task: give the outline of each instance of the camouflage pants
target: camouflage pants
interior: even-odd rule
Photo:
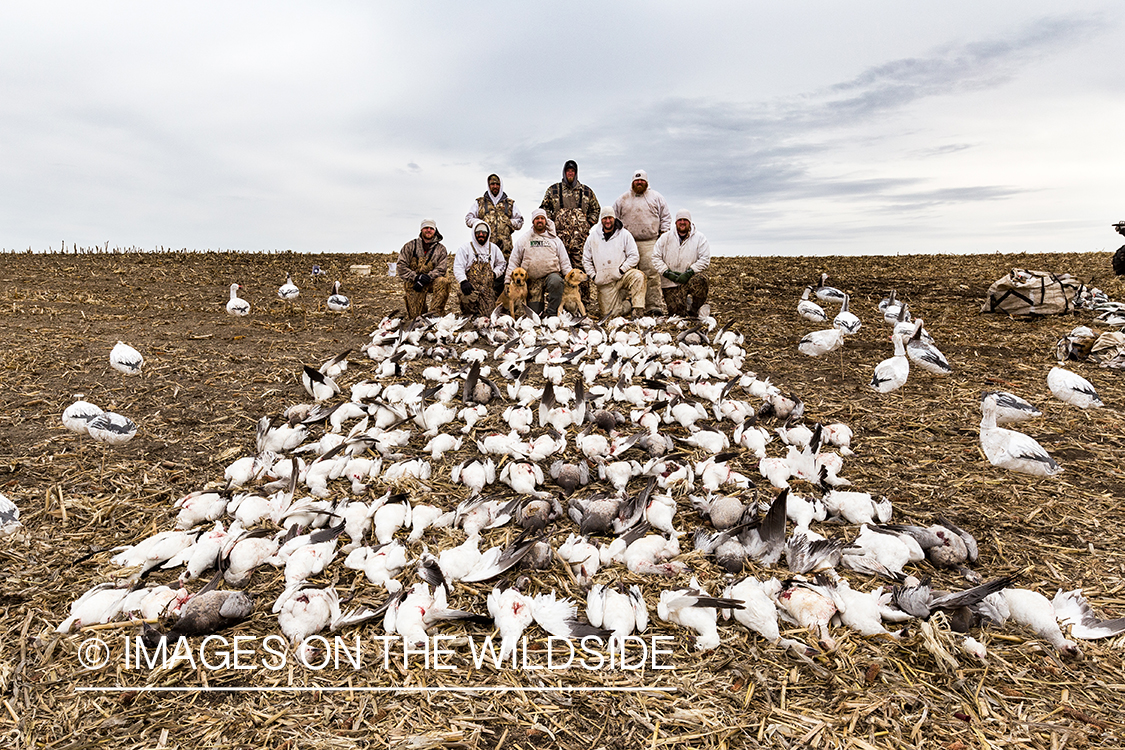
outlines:
[[[469,296],[463,295],[458,287],[458,301],[463,315],[475,317],[490,315],[496,305],[496,296],[493,285],[494,279],[493,273],[489,264],[479,260],[473,262],[466,271],[466,278],[472,284],[474,291]]]
[[[427,311],[427,296],[430,296],[428,312],[443,316],[450,289],[450,282],[448,277],[443,276],[435,278],[420,292],[414,291],[413,282],[404,282],[406,314],[408,320],[412,320]]]
[[[709,285],[706,277],[695,273],[686,284],[661,289],[663,297],[669,315],[688,316],[697,317],[700,309],[707,300]],[[688,302],[689,295],[691,299],[690,308]]]

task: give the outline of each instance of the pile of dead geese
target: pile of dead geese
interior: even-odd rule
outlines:
[[[952,622],[967,652],[984,659],[984,647],[969,633],[1010,621],[1029,628],[1066,656],[1080,653],[1059,627],[1068,624],[1071,638],[1101,638],[1125,631],[1125,621],[1099,621],[1079,591],[1061,592],[1052,600],[1003,578],[984,580],[974,570],[978,542],[949,518],[928,527],[894,524],[891,502],[851,487],[844,475],[853,433],[846,425],[811,422],[801,399],[748,370],[741,333],[712,319],[577,320],[561,317],[384,319],[353,363],[345,353],[299,374],[311,400],[259,421],[254,450],[227,466],[224,477],[178,500],[175,527],[113,552],[119,580],[100,583],[74,602],[58,631],[123,618],[161,619],[171,628],[148,635],[178,638],[212,632],[243,620],[259,606],[243,588],[266,566],[283,570],[285,587],[269,606],[295,651],[313,634],[374,621],[388,634],[420,642],[444,620],[460,620],[483,634],[500,631],[506,654],[533,623],[554,636],[622,638],[649,627],[650,616],[694,631],[699,650],[718,647],[723,627],[744,627],[799,655],[835,649],[834,628],[842,625],[865,635],[901,637],[905,623]],[[334,587],[311,582],[335,564],[364,574],[381,606],[348,606]],[[536,588],[528,569],[550,569],[587,595],[584,604]],[[958,571],[970,582],[961,591],[932,589],[926,565]],[[700,565],[718,565],[728,585],[708,591],[699,581]],[[152,573],[179,570],[178,579],[159,586],[145,582]],[[740,474],[731,461],[756,461],[760,477]],[[488,612],[457,608],[478,598],[485,597]],[[793,624],[807,639],[782,638]],[[1008,401],[991,399],[992,419]]]

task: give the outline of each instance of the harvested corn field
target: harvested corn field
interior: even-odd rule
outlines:
[[[307,400],[300,373],[350,348],[350,367],[337,378],[343,389],[376,376],[379,364],[360,352],[384,316],[402,314],[401,286],[379,273],[389,256],[123,253],[7,255],[0,276],[0,325],[6,342],[0,415],[0,491],[19,506],[23,530],[0,540],[0,732],[16,747],[445,747],[568,748],[703,747],[1120,747],[1125,730],[1123,637],[1079,642],[1082,657],[1064,655],[1032,630],[1012,622],[971,632],[988,650],[983,659],[967,654],[945,615],[907,624],[900,640],[832,626],[835,648],[824,649],[813,632],[782,622],[783,636],[808,644],[808,652],[777,647],[731,620],[719,622],[720,647],[700,652],[693,633],[656,617],[661,590],[686,585],[693,575],[714,596],[729,582],[721,568],[691,545],[692,532],[703,524],[685,489],[674,490],[685,571],[671,577],[637,574],[620,565],[603,567],[594,580],[641,586],[651,619],[624,669],[593,658],[556,670],[546,632],[531,626],[512,666],[473,659],[492,627],[468,622],[442,622],[431,630],[449,654],[408,654],[383,639],[383,617],[324,635],[329,649],[304,666],[285,641],[266,651],[264,639],[281,632],[271,607],[286,587],[282,569],[263,565],[246,584],[255,611],[207,648],[198,637],[186,640],[189,657],[168,665],[137,664],[134,642],[142,626],[118,621],[58,634],[71,604],[96,583],[122,581],[134,572],[109,563],[112,549],[176,527],[176,500],[196,490],[225,487],[224,468],[254,452],[257,422]],[[1019,320],[978,312],[990,283],[1016,267],[1067,272],[1125,300],[1106,253],[1065,255],[826,258],[716,258],[710,274],[714,318],[743,336],[744,368],[804,402],[804,423],[846,423],[855,433],[841,474],[858,490],[893,501],[893,522],[926,526],[943,516],[972,533],[980,543],[976,572],[1046,594],[1080,588],[1104,618],[1125,616],[1125,549],[1120,502],[1125,493],[1125,392],[1120,371],[1071,362],[1066,366],[1094,383],[1106,407],[1083,411],[1053,398],[1045,383],[1058,340],[1092,313]],[[1036,404],[1043,416],[1015,427],[1035,438],[1064,469],[1058,476],[1037,478],[992,467],[977,446],[981,393],[1008,390]],[[866,387],[875,366],[894,351],[877,304],[891,289],[921,318],[954,369],[948,377],[931,376],[915,367],[901,390],[882,396]],[[823,272],[846,292],[864,326],[838,350],[813,359],[797,352],[799,338],[818,327],[795,314],[801,291]],[[478,456],[472,439],[433,463],[430,478],[403,478],[389,488],[376,477],[358,497],[371,500],[391,489],[450,511],[469,494],[449,477],[452,466]],[[77,396],[136,421],[138,433],[128,444],[106,447],[65,430],[59,416]],[[308,585],[335,588],[346,610],[377,609],[389,595],[340,557]],[[546,569],[508,572],[503,581],[526,575],[525,591],[573,598],[585,615],[586,589],[557,558]],[[743,449],[728,464],[757,485],[741,495],[767,504],[776,495],[751,452]],[[484,615],[491,582],[454,584],[449,606]],[[109,352],[121,339],[146,357],[141,377],[127,377],[109,366]],[[412,558],[463,543],[461,530],[433,529],[408,546]],[[953,591],[970,585],[955,572],[918,563],[906,570]],[[707,458],[705,450],[683,443],[689,429],[675,423],[673,456],[691,464]],[[509,430],[495,401],[469,438]],[[556,549],[577,528],[565,515],[544,529]],[[361,650],[360,663],[331,659],[334,634]],[[340,315],[324,306],[336,278],[353,305]],[[252,307],[246,318],[225,314],[232,282]],[[482,547],[506,544],[518,535],[510,526],[484,531]],[[430,362],[420,359],[380,382],[412,382]],[[107,663],[84,668],[93,636],[109,648]],[[866,591],[890,582],[842,570],[853,587]],[[417,426],[400,455],[429,458]],[[816,524],[824,536],[853,539],[858,526]],[[293,303],[276,298],[288,271],[302,290]],[[749,562],[750,576],[788,578],[784,560],[769,570]],[[152,570],[144,584],[173,583],[180,570]],[[239,670],[228,661],[237,635],[248,651]],[[798,478],[792,492],[816,498],[822,490]],[[543,387],[541,368],[529,368],[526,383]],[[375,275],[352,275],[352,264],[371,264]],[[485,493],[514,498],[508,487],[495,483]],[[349,495],[346,482],[331,486],[335,500]],[[609,487],[596,479],[575,495]],[[309,277],[314,262],[325,270],[324,281]],[[677,335],[686,329],[662,322],[655,327]],[[410,565],[400,577],[408,588],[416,579]],[[704,419],[730,436],[733,424]],[[581,458],[572,439],[562,458]],[[768,454],[784,455],[775,436]],[[762,416],[771,434],[781,423]]]

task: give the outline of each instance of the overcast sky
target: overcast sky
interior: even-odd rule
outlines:
[[[451,249],[469,239],[463,215],[494,170],[527,216],[570,158],[579,162],[579,176],[607,205],[628,188],[633,169],[643,168],[674,210],[688,208],[716,254],[763,255],[1108,250],[1122,243],[1109,225],[1124,218],[1122,124],[1125,120],[1125,4],[1118,2],[956,2],[642,2],[488,3],[43,1],[0,3],[0,248],[14,250],[91,246],[206,249],[391,252],[417,233],[420,219],[433,216]]]

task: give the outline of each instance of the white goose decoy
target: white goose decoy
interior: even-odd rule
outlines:
[[[110,352],[110,366],[126,375],[140,375],[144,362],[144,358],[137,350],[121,341],[118,341]]]
[[[896,299],[894,290],[888,299],[883,301],[888,302],[885,307],[880,304],[880,310],[883,314],[884,322],[891,325],[895,325],[901,322],[910,322],[911,318],[906,303]]]
[[[242,316],[247,316],[250,312],[250,303],[238,296],[238,291],[243,287],[237,283],[230,284],[230,298],[226,306],[227,313],[231,315]]]
[[[0,493],[0,536],[8,536],[16,533],[23,526],[19,520],[20,512],[18,506],[8,498]]]
[[[350,299],[340,293],[340,283],[338,280],[334,282],[333,293],[328,297],[326,305],[329,310],[335,312],[345,312],[350,308],[351,304]]]
[[[884,360],[876,366],[869,387],[880,393],[890,393],[899,389],[907,382],[910,367],[903,336],[893,334],[892,338],[895,348],[895,353],[893,357]]]
[[[109,445],[121,445],[130,441],[135,435],[137,431],[137,425],[127,417],[111,412],[104,412],[88,422],[87,429],[89,436],[98,442]]]
[[[286,282],[278,288],[277,292],[280,299],[291,302],[299,297],[300,291],[298,287],[293,282],[291,273],[287,272]]]
[[[1047,384],[1053,395],[1060,400],[1083,409],[1100,408],[1104,405],[1094,387],[1089,381],[1070,371],[1059,367],[1053,367],[1047,376]]]
[[[820,282],[814,291],[817,298],[822,301],[842,304],[846,296],[844,292],[834,287],[827,286],[825,282],[828,280],[828,273],[822,273],[820,277]]]
[[[857,333],[861,326],[861,322],[859,318],[849,310],[850,295],[845,294],[844,300],[842,304],[841,310],[833,320],[833,326],[847,335],[851,335]]]
[[[797,311],[800,316],[813,322],[822,323],[828,322],[828,316],[822,307],[809,299],[813,289],[811,286],[806,286],[804,290],[800,301],[798,302]]]
[[[1043,415],[1034,406],[1025,400],[1009,392],[997,391],[995,392],[986,392],[982,394],[982,400],[989,396],[995,397],[996,405],[996,424],[1004,424],[1024,421]]]
[[[831,352],[841,347],[843,343],[843,332],[836,328],[831,328],[812,332],[804,336],[798,344],[798,349],[802,354],[815,357]]]
[[[92,403],[80,399],[67,407],[62,413],[61,420],[66,429],[78,435],[86,435],[89,423],[97,417],[103,414],[103,410]]]
[[[945,356],[932,344],[926,343],[921,337],[924,321],[920,318],[915,321],[914,333],[907,343],[906,348],[909,359],[923,369],[932,374],[939,375],[948,375],[952,372],[952,368]]]
[[[1051,476],[1062,471],[1058,463],[1031,437],[1019,432],[996,426],[997,416],[997,400],[995,394],[987,394],[981,401],[982,417],[980,425],[980,445],[985,455],[992,465],[1037,476]]]

